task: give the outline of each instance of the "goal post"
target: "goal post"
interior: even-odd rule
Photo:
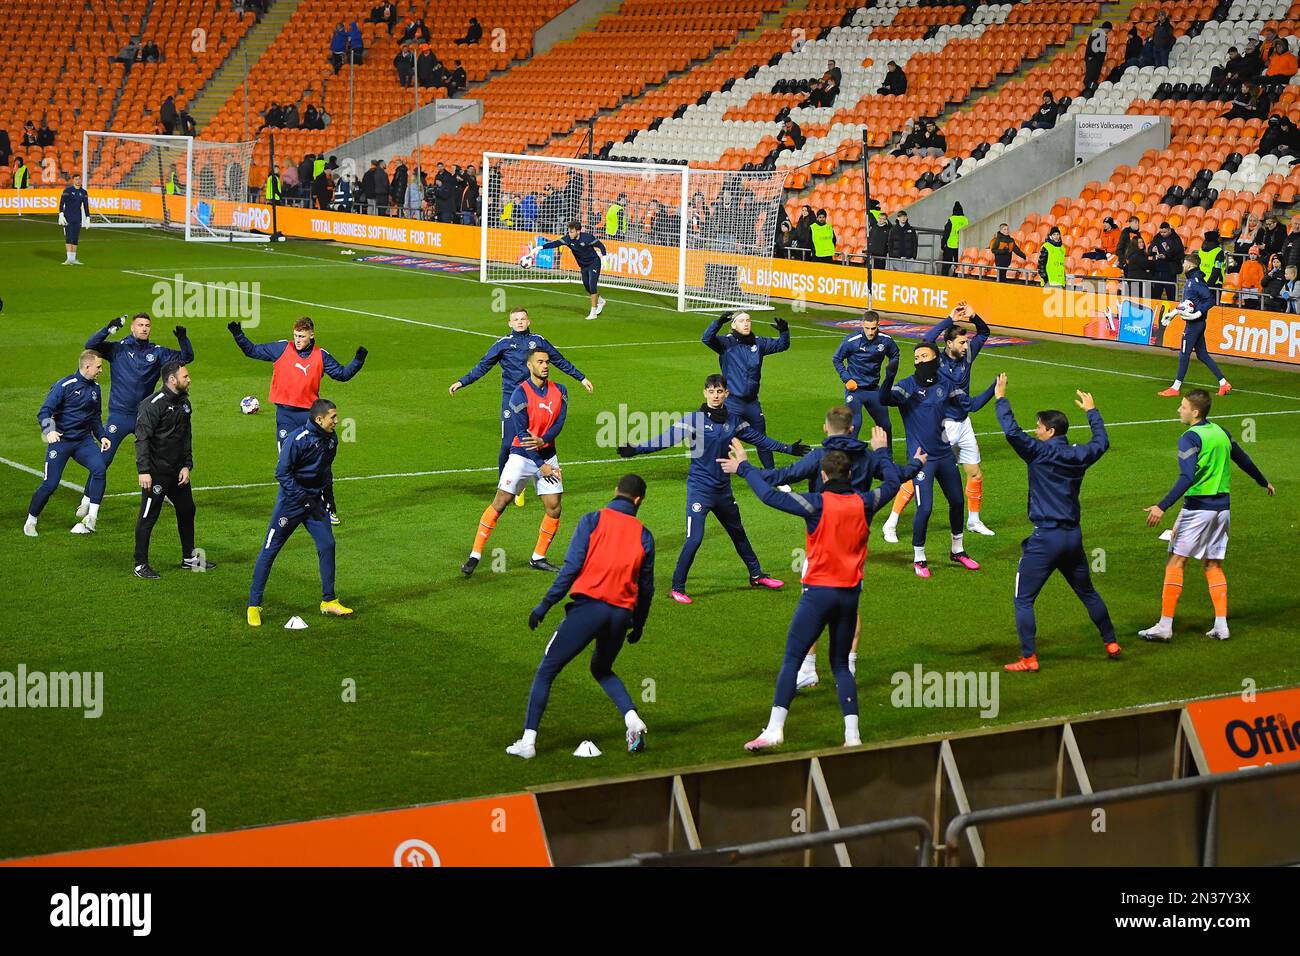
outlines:
[[[672,297],[679,311],[771,308],[767,286],[754,280],[755,266],[771,256],[784,188],[784,171],[695,169],[686,166],[487,153],[483,157],[484,186],[481,211],[480,280],[486,283],[576,283],[582,280],[572,257],[560,248],[535,253],[530,267],[520,264],[527,252],[564,234],[569,221],[574,220],[604,244],[600,285]]]
[[[249,176],[255,142],[227,143],[202,141],[189,136],[120,133],[87,130],[83,132],[82,166],[83,186],[91,196],[92,218],[96,225],[117,228],[158,227],[183,234],[187,241],[269,241],[269,236],[253,232],[247,208],[250,201]]]

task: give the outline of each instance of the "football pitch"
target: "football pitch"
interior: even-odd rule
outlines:
[[[0,222],[4,345],[0,398],[0,560],[3,578],[0,672],[103,672],[102,716],[66,709],[0,709],[0,858],[190,834],[196,809],[210,831],[518,790],[532,785],[748,758],[741,746],[763,726],[796,600],[803,522],[762,506],[741,479],[732,484],[763,569],[787,583],[782,592],[754,591],[723,529],[712,521],[689,579],[692,607],[668,599],[670,575],[685,533],[685,457],[679,450],[621,461],[607,436],[632,413],[686,412],[700,406],[703,381],[718,361],[698,340],[710,317],[672,311],[670,300],[612,289],[600,319],[585,322],[586,298],[576,285],[484,287],[476,275],[354,261],[375,252],[317,243],[193,245],[150,231],[87,230],[77,267],[63,267],[61,236],[52,219]],[[931,580],[913,576],[907,511],[897,546],[883,543],[876,520],[864,584],[858,681],[865,742],[1068,716],[1300,682],[1293,547],[1300,487],[1289,467],[1300,436],[1300,378],[1255,365],[1225,365],[1235,389],[1210,415],[1231,431],[1278,489],[1273,501],[1240,471],[1233,472],[1233,541],[1227,561],[1231,641],[1204,638],[1213,616],[1200,565],[1190,564],[1172,645],[1148,645],[1135,636],[1158,617],[1165,548],[1141,510],[1163,497],[1176,476],[1177,402],[1155,396],[1173,374],[1175,355],[1042,341],[987,348],[974,366],[977,390],[1006,370],[1019,423],[1031,428],[1038,408],[1065,409],[1076,441],[1087,432],[1073,389],[1091,390],[1110,429],[1111,448],[1083,485],[1084,537],[1125,653],[1113,663],[1064,580],[1054,578],[1038,600],[1040,674],[1001,676],[997,717],[981,718],[978,707],[894,707],[891,675],[901,671],[994,672],[1018,655],[1011,598],[1020,542],[1028,533],[1025,468],[999,433],[992,406],[974,415],[985,471],[984,518],[997,537],[966,536],[979,573],[949,566],[942,504],[930,524]],[[165,514],[153,532],[152,559],[163,580],[136,580],[131,559],[138,499],[132,442],[125,443],[111,469],[97,534],[70,536],[79,492],[60,488],[46,508],[35,540],[21,533],[44,453],[35,415],[52,381],[73,371],[85,339],[116,315],[150,309],[180,277],[190,283],[258,283],[255,343],[287,338],[298,315],[314,317],[318,343],[345,364],[362,344],[370,355],[353,381],[321,384],[344,423],[336,471],[338,597],[357,612],[352,619],[320,618],[316,553],[304,530],[283,548],[270,579],[260,631],[244,623],[249,580],[275,498],[274,410],[266,397],[272,366],[243,357],[225,327],[232,315],[154,318],[153,341],[174,348],[173,325],[186,325],[197,356],[191,366],[198,544],[219,567],[205,575],[181,571],[174,522]],[[471,580],[458,572],[495,485],[500,381],[497,370],[453,397],[446,391],[506,329],[505,307],[516,306],[595,383],[594,395],[554,370],[571,395],[569,417],[558,443],[567,494],[552,557],[559,564],[578,516],[606,504],[620,475],[636,470],[650,486],[639,516],[656,536],[658,590],[643,641],[622,651],[616,665],[650,730],[645,754],[624,753],[622,720],[578,659],[557,679],[531,762],[504,754],[520,733],[530,680],[563,606],[532,632],[525,621],[553,577],[527,567],[542,511],[535,497],[504,512],[488,548],[505,550],[504,569],[494,572],[490,554]],[[792,324],[792,348],[764,362],[763,403],[772,436],[817,443],[825,410],[843,397],[829,360],[850,313],[777,305]],[[824,654],[821,687],[800,694],[791,711],[784,753],[836,745],[842,722]],[[605,752],[598,760],[571,756],[585,738]],[[261,399],[260,415],[240,414],[243,395]],[[1210,385],[1205,368],[1194,362],[1189,385]],[[70,463],[63,480],[81,486],[87,473]],[[302,615],[310,629],[283,630],[290,615]],[[767,313],[756,313],[758,334],[772,334]],[[904,342],[900,377],[911,372],[910,350]]]

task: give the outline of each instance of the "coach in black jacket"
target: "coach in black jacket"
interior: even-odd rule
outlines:
[[[177,524],[182,546],[182,568],[197,571],[205,571],[215,567],[195,550],[195,509],[189,475],[193,467],[191,420],[191,408],[188,392],[190,379],[187,367],[176,360],[165,364],[161,371],[162,389],[140,403],[137,413],[135,449],[142,497],[136,529],[134,572],[137,577],[153,580],[161,576],[149,566],[148,555],[150,537],[162,507],[164,497],[171,500],[176,512]]]

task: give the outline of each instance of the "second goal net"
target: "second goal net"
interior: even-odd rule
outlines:
[[[232,143],[206,142],[192,137],[87,131],[83,133],[83,185],[90,196],[93,222],[112,227],[160,227],[182,233],[188,241],[269,241],[269,237],[252,229],[257,217],[250,215],[249,173],[255,142]]]
[[[480,279],[485,282],[580,282],[580,274],[570,254],[559,249],[538,253],[531,268],[520,265],[525,253],[539,244],[563,235],[569,222],[575,220],[605,245],[600,282],[602,287],[621,288],[674,297],[679,310],[770,309],[767,288],[748,279],[756,261],[771,257],[783,188],[784,172],[703,170],[677,165],[641,164],[488,153],[484,155]]]

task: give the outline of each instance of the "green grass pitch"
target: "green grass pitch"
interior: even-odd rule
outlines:
[[[599,414],[692,410],[716,358],[697,341],[708,318],[674,313],[665,299],[609,289],[605,315],[587,323],[585,299],[574,286],[482,287],[475,277],[354,263],[338,246],[295,242],[276,247],[191,245],[153,232],[90,230],[82,241],[83,268],[63,267],[61,237],[49,219],[0,224],[4,357],[0,397],[0,564],[5,582],[0,670],[104,672],[104,712],[98,720],[67,710],[0,710],[0,858],[188,834],[195,808],[203,808],[209,831],[500,792],[556,781],[746,758],[740,746],[763,726],[798,589],[793,552],[804,544],[801,522],[761,506],[741,481],[735,493],[763,566],[788,584],[780,593],[751,591],[728,538],[713,524],[690,577],[691,608],[668,600],[669,576],[683,537],[685,458],[669,452],[633,461],[650,486],[641,516],[657,537],[659,591],[643,642],[622,652],[616,668],[630,687],[651,730],[644,755],[623,753],[620,719],[578,660],[557,681],[533,762],[503,753],[519,732],[531,677],[561,608],[535,633],[525,619],[551,579],[526,565],[542,511],[535,499],[505,512],[489,547],[506,549],[508,570],[463,579],[458,570],[494,486],[499,384],[497,373],[452,398],[445,391],[506,328],[501,303],[528,306],[534,324],[596,383],[590,397],[568,378],[572,409],[559,444],[568,492],[553,557],[561,558],[578,515],[604,505],[627,465],[596,441]],[[1214,407],[1231,431],[1253,430],[1247,449],[1279,489],[1274,501],[1236,472],[1229,573],[1232,640],[1207,641],[1211,609],[1200,571],[1190,567],[1173,645],[1148,646],[1134,636],[1157,617],[1165,545],[1144,526],[1143,507],[1161,498],[1175,477],[1175,403],[1155,397],[1174,369],[1173,355],[1038,341],[986,351],[975,366],[978,386],[1005,369],[1022,425],[1041,407],[1073,408],[1074,387],[1091,389],[1111,429],[1112,448],[1084,484],[1085,544],[1106,553],[1098,582],[1126,648],[1122,662],[1108,662],[1082,608],[1059,578],[1039,600],[1041,674],[1003,677],[998,724],[1085,713],[1300,681],[1293,572],[1288,571],[1300,488],[1290,467],[1300,432],[1300,391],[1295,373],[1231,365],[1235,392]],[[266,396],[271,367],[241,355],[219,317],[184,318],[198,356],[192,366],[199,544],[220,567],[204,576],[179,571],[174,523],[165,515],[154,532],[153,559],[164,580],[145,583],[130,574],[136,495],[130,443],[113,466],[97,535],[70,536],[78,494],[62,488],[46,507],[37,540],[20,533],[27,506],[43,455],[34,415],[51,381],[73,370],[84,339],[117,314],[151,308],[154,282],[177,275],[202,282],[261,282],[259,342],[286,337],[297,315],[314,316],[320,343],[344,361],[365,344],[369,363],[354,381],[323,387],[356,430],[337,455],[338,595],[357,612],[351,621],[319,618],[316,554],[304,531],[282,551],[265,596],[265,627],[252,632],[243,619],[251,570],[275,497],[273,419]],[[975,416],[986,472],[984,517],[998,537],[967,539],[983,570],[973,575],[946,564],[943,520],[932,521],[933,579],[914,578],[907,538],[892,547],[875,534],[865,580],[859,683],[865,741],[975,728],[984,723],[975,710],[893,708],[890,675],[899,670],[990,671],[1017,656],[1011,598],[1019,542],[1027,534],[1025,469],[999,434],[991,407]],[[765,362],[763,402],[774,437],[818,441],[824,412],[842,396],[828,361],[847,313],[779,309],[793,321],[793,348]],[[830,682],[796,700],[787,728],[787,751],[835,745],[842,726]],[[606,754],[583,762],[570,754],[587,737]],[[261,397],[263,414],[241,416],[237,403],[247,393]],[[153,339],[171,346],[173,319],[156,318]],[[305,617],[309,631],[282,630],[291,614]],[[356,681],[356,702],[342,700],[346,680]],[[86,473],[73,463],[64,478],[80,484]]]

